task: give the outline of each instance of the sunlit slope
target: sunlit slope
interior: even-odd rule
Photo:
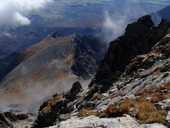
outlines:
[[[0,100],[6,101],[11,104],[18,104],[25,103],[29,105],[35,102],[36,103],[57,92],[61,92],[70,88],[68,83],[72,83],[79,79],[84,78],[88,78],[95,73],[99,59],[100,51],[98,51],[97,47],[101,47],[98,42],[90,37],[80,37],[73,34],[73,35],[62,37],[49,37],[44,40],[38,44],[35,45],[27,49],[22,53],[23,57],[23,62],[20,63],[13,71],[9,73],[1,83],[1,91]],[[92,41],[91,46],[89,41]],[[78,60],[81,59],[81,62]]]

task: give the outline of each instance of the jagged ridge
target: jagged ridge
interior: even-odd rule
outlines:
[[[106,122],[110,120],[107,118],[114,118],[116,124],[116,119],[120,120],[123,119],[124,114],[127,114],[134,118],[136,118],[140,123],[144,123],[144,125],[140,125],[132,119],[128,124],[123,124],[120,122],[122,127],[129,125],[131,128],[133,124],[135,128],[136,127],[142,127],[140,128],[156,126],[161,127],[170,126],[169,116],[170,80],[170,73],[169,69],[170,59],[170,38],[168,29],[170,28],[170,23],[164,20],[160,23],[159,27],[153,27],[152,22],[150,16],[146,16],[138,20],[138,22],[132,24],[127,26],[134,29],[126,31],[125,37],[124,36],[115,41],[111,43],[109,50],[107,53],[105,58],[99,68],[99,71],[106,66],[103,64],[109,65],[109,68],[104,70],[105,77],[101,71],[95,76],[99,75],[101,79],[99,81],[99,78],[95,79],[95,87],[94,85],[88,90],[83,91],[79,85],[78,90],[73,86],[75,93],[69,91],[60,95],[54,95],[54,97],[41,106],[38,117],[33,126],[33,128],[39,128],[53,125],[57,122],[56,127],[62,128],[62,126],[75,127],[73,123],[74,121],[78,122],[82,120],[84,122],[80,125],[83,127],[90,127],[92,122],[97,126],[101,125],[95,120],[101,121],[105,120]],[[120,51],[124,53],[118,54],[120,48],[126,46],[136,54],[134,54],[130,51]],[[91,115],[98,116],[105,119],[100,120],[95,117],[89,117],[90,121],[86,117]],[[146,125],[146,123],[161,123],[166,126],[155,124]],[[128,41],[121,44],[123,39],[129,37]],[[65,97],[69,94],[73,94],[73,98]],[[108,122],[107,124],[102,124],[103,127],[110,126]],[[124,61],[119,57],[123,57],[125,60],[125,64]],[[139,27],[144,31],[138,31]],[[107,89],[106,83],[110,83]],[[127,120],[131,120],[127,115]],[[116,54],[112,57],[113,53],[118,53]],[[103,81],[103,80],[110,80],[107,82]],[[115,73],[119,70],[119,74]],[[130,39],[133,42],[129,43]],[[103,93],[103,88],[106,93]],[[139,38],[134,38],[137,36]],[[124,54],[129,52],[129,54]],[[100,84],[102,86],[100,89]],[[135,36],[132,34],[136,34]],[[121,56],[125,55],[125,57]],[[149,46],[146,48],[144,47]]]
[[[102,61],[98,69],[94,79],[90,85],[91,86],[96,84],[101,85],[103,85],[103,91],[107,90],[112,83],[122,74],[126,67],[135,56],[149,52],[154,45],[166,34],[168,29],[170,25],[167,21],[163,20],[162,21],[159,25],[158,27],[155,27],[153,22],[151,18],[151,16],[145,16],[141,18],[136,22],[128,25],[124,36],[120,37],[114,41],[111,42],[108,51],[105,56],[105,57]]]

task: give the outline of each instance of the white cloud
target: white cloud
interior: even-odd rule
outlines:
[[[151,9],[153,8],[148,9],[144,7],[139,5],[140,6],[131,6],[127,4],[126,4],[122,6],[121,5],[121,9],[119,9],[112,11],[106,11],[104,14],[103,29],[104,41],[110,43],[108,42],[112,41],[118,37],[124,34],[126,28],[128,24],[136,20],[140,17],[144,15],[149,14],[158,9],[156,8]],[[136,2],[140,0],[128,0],[130,1],[134,1]]]
[[[128,17],[126,15],[117,13],[113,16],[107,12],[105,12],[105,13],[104,17],[105,16],[103,24],[103,32],[105,36],[104,38],[105,38],[104,40],[109,43],[111,41],[115,39],[123,34],[127,25],[128,24],[130,19],[128,19]]]
[[[31,22],[29,19],[18,12],[17,11],[14,15],[14,18],[13,16],[14,21],[20,25],[29,25]]]
[[[28,17],[29,13],[32,11],[43,8],[47,3],[51,1],[52,0],[0,0],[0,27],[5,26],[16,26],[25,25],[29,25],[31,22]]]

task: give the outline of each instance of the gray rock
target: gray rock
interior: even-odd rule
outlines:
[[[166,119],[170,124],[170,111],[168,111],[166,118]]]
[[[88,117],[84,118],[83,119],[75,117],[73,117],[70,119],[66,121],[61,122],[60,124],[55,126],[49,128],[135,128],[139,127],[140,128],[139,124],[132,118],[128,116],[127,117],[115,118],[101,118],[101,119],[97,117],[93,116]]]
[[[166,100],[161,101],[156,104],[162,108],[162,109],[170,111],[170,99],[166,99]]]
[[[156,124],[149,124],[145,125],[144,124],[145,128],[167,128],[167,127],[161,124],[154,123]]]
[[[143,124],[141,125],[135,120],[131,117],[127,115],[125,117],[115,118],[100,118],[93,116],[91,116],[83,118],[73,117],[66,121],[64,121],[59,124],[55,126],[49,127],[50,128],[167,128],[166,126],[159,124]]]

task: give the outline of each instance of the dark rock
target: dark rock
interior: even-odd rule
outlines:
[[[107,53],[106,53],[105,57],[102,61],[95,76],[90,85],[91,87],[95,84],[100,85],[104,85],[100,87],[102,91],[107,91],[115,80],[123,73],[126,67],[135,56],[149,52],[154,45],[167,33],[169,26],[170,28],[170,23],[164,20],[160,23],[158,27],[154,27],[153,20],[152,22],[151,16],[148,15],[141,18],[136,22],[128,25],[126,29],[125,35],[111,42],[110,46]],[[153,64],[149,62],[149,66]]]
[[[84,100],[89,101],[92,99],[95,94],[95,93],[99,92],[99,87],[98,86],[94,86],[90,88],[89,89],[89,90],[84,98]]]
[[[82,87],[80,83],[79,82],[75,82],[72,87],[70,91],[70,93],[80,93],[78,92],[82,91]]]
[[[0,128],[14,128],[13,125],[15,123],[19,121],[22,121],[27,119],[30,117],[26,114],[15,114],[11,112],[6,112],[2,114],[0,114]]]
[[[61,36],[59,33],[55,32],[51,34],[51,37],[56,38]]]
[[[97,38],[91,35],[87,36],[82,36],[84,37],[77,36],[75,39],[75,40],[77,47],[75,53],[74,62],[71,68],[74,74],[81,77],[85,79],[89,78],[92,75],[96,73],[98,66],[104,54],[106,49],[106,45],[103,43]]]
[[[16,115],[10,112],[6,112],[4,113],[5,117],[7,117],[10,121],[15,122],[17,121],[17,119]]]
[[[53,98],[59,96],[59,94],[57,93],[53,95]]]
[[[89,109],[90,110],[95,109],[93,108],[97,105],[94,103],[89,101],[89,103],[87,100],[86,102],[82,102],[81,105],[77,106],[78,110],[85,109]]]
[[[68,112],[67,103],[67,101],[65,100],[61,100],[57,102],[47,111],[40,111],[37,119],[34,123],[32,128],[41,128],[45,127],[52,126],[59,116],[60,114],[64,114]]]
[[[43,104],[40,108],[39,110],[39,114],[37,119],[34,123],[33,128],[39,128],[51,126],[58,120],[62,120],[60,115],[66,114],[72,111],[73,111],[74,108],[72,104],[71,107],[69,104],[73,102],[77,97],[78,94],[82,91],[82,87],[80,83],[79,82],[75,82],[70,90],[71,91],[69,91],[65,94],[63,94],[63,96],[65,99],[58,100],[54,101],[54,103],[49,108],[48,103],[48,101]],[[52,97],[54,98],[60,96],[60,95],[57,94]]]
[[[79,82],[75,82],[72,87],[70,91],[63,96],[69,101],[72,101],[76,99],[77,94],[78,94],[83,90],[81,84]]]
[[[167,62],[165,66],[161,68],[161,72],[163,72],[170,71],[170,62]]]
[[[39,111],[42,111],[47,105],[48,107],[48,101],[45,102],[40,106]]]
[[[16,115],[16,118],[19,120],[25,120],[29,118],[30,117],[26,114],[20,114]]]
[[[0,128],[13,128],[13,125],[8,121],[4,115],[5,114],[1,114],[0,112]]]
[[[0,120],[0,128],[9,128],[9,126],[5,124],[5,123]]]

